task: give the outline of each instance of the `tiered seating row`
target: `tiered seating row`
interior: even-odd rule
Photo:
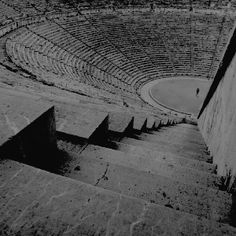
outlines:
[[[128,32],[130,32],[134,39],[136,39],[136,42],[148,57],[154,67],[158,69],[158,74],[165,74],[169,73],[170,77],[173,73],[173,66],[170,62],[169,55],[164,41],[161,34],[158,32],[154,32],[150,24],[151,19],[150,14],[144,14],[139,15],[135,18],[135,22],[132,18],[132,15],[122,16],[122,23],[125,27]]]
[[[91,19],[98,29],[99,28],[114,45],[122,50],[122,53],[128,57],[133,63],[149,77],[153,78],[153,77],[157,78],[160,74],[162,77],[165,73],[169,73],[171,76],[171,71],[173,71],[172,63],[169,61],[169,54],[167,52],[163,53],[163,49],[166,47],[163,44],[164,39],[161,39],[161,32],[157,36],[157,32],[152,29],[146,29],[147,25],[140,18],[135,22],[129,22],[128,19],[123,23],[123,18],[116,17],[116,19],[111,22],[110,17],[104,16],[103,19],[100,15],[96,15]],[[115,22],[122,22],[120,25]],[[163,61],[163,55],[168,55],[168,56],[165,56]],[[147,36],[150,35],[152,39]],[[134,46],[134,42],[136,43]],[[142,26],[145,25],[145,27]]]
[[[66,87],[76,88],[79,90],[84,87],[82,84],[87,84],[98,88],[103,91],[107,91],[116,94],[128,93],[129,96],[137,98],[136,94],[132,94],[133,91],[130,87],[122,85],[122,83],[104,71],[103,71],[71,54],[67,51],[55,45],[29,30],[24,29],[24,31],[7,42],[8,53],[20,66],[23,63],[25,67],[34,74],[41,74],[47,72],[48,74],[47,78],[51,76],[52,78],[49,82],[57,84],[60,77],[61,79],[60,83],[66,84]],[[52,75],[52,74],[60,76],[58,78]]]
[[[104,17],[100,15],[96,15],[92,17],[94,18],[90,18],[91,22],[100,30],[105,37],[109,39],[110,42],[123,53],[126,57],[130,61],[141,71],[146,74],[146,77],[156,78],[160,72],[152,63],[149,56],[145,51],[140,45],[137,40],[137,35],[132,34],[129,30],[127,30],[125,25],[122,21],[122,19],[117,18],[113,20],[109,18]]]
[[[108,40],[94,27],[85,19],[81,20],[76,17],[72,18],[63,20],[57,20],[58,23],[71,34],[88,46],[94,51],[103,57],[112,62],[115,67],[119,67],[120,70],[122,70],[122,74],[126,74],[125,81],[132,86],[135,86],[135,82],[140,79],[147,77],[137,69],[120,51],[111,44],[109,40]]]
[[[233,25],[234,17],[212,12],[208,13],[174,10],[169,10],[150,12],[111,12],[95,12],[82,15],[77,12],[72,12],[48,15],[46,11],[54,6],[47,1],[31,2],[24,0],[18,4],[19,9],[27,5],[38,12],[35,18],[24,17],[0,30],[1,35],[19,27],[27,25],[23,36],[17,34],[8,42],[9,52],[16,62],[42,78],[44,73],[46,78],[52,77],[51,83],[60,84],[72,90],[85,91],[87,87],[92,86],[94,90],[115,95],[120,93],[119,100],[122,96],[137,100],[139,88],[145,83],[158,78],[186,75],[208,77],[213,77],[218,66],[221,55],[227,41],[229,32]],[[0,1],[3,5],[16,7],[16,1],[11,0],[6,4]],[[55,76],[61,77],[60,83]]]
[[[192,75],[204,77],[208,77],[213,64],[217,66],[217,61],[222,52],[228,37],[228,33],[233,25],[234,17],[221,15],[214,13],[195,13],[183,11],[181,12],[168,10],[164,12],[160,11],[151,14],[136,12],[132,14],[118,13],[114,13],[104,14],[100,13],[88,14],[87,17],[92,24],[117,48],[141,71],[147,75],[146,78],[139,80],[136,85],[160,77],[174,76],[181,75]],[[225,19],[224,27],[222,27],[222,19]],[[218,42],[222,46],[217,46]],[[214,54],[217,50],[217,55]]]
[[[119,70],[116,65],[112,63],[108,60],[97,53],[81,41],[76,38],[70,34],[62,28],[60,28],[57,24],[53,23],[48,23],[44,24],[32,26],[31,25],[30,29],[37,34],[49,40],[56,45],[57,45],[71,53],[76,56],[92,64],[106,73],[108,73],[114,77],[117,81],[116,84],[121,82],[126,83],[126,86],[129,85],[126,81],[130,79],[126,79],[127,75],[122,71]]]

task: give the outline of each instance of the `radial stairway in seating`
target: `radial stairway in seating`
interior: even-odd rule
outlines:
[[[187,123],[183,120],[170,118],[166,119],[150,118],[135,114],[91,110],[78,107],[78,111],[67,111],[55,106],[55,118],[53,112],[44,119],[40,119],[45,112],[49,112],[48,106],[41,106],[37,113],[38,119],[34,116],[22,130],[16,129],[14,134],[5,133],[6,143],[2,142],[0,169],[0,235],[145,235],[236,235],[236,230],[233,226],[233,194],[226,191],[223,180],[215,174],[216,168],[196,124]],[[26,152],[22,149],[28,150],[27,142],[31,142],[31,137],[43,135],[53,135],[55,131],[58,144],[48,153],[40,143],[40,137],[32,150]],[[6,113],[2,117],[5,122],[5,127],[14,128],[14,120],[19,120],[21,112],[17,110],[22,108],[16,108],[15,114]],[[49,123],[50,133],[42,132],[40,128]],[[19,154],[14,153],[14,145],[18,145]],[[6,98],[5,107],[10,107],[9,102]],[[53,119],[56,124],[56,131],[53,123]],[[51,123],[44,120],[51,119]]]

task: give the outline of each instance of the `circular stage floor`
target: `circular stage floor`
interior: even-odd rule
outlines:
[[[164,79],[156,83],[150,90],[150,94],[153,99],[160,104],[172,109],[179,111],[193,114],[197,115],[199,111],[210,86],[211,82],[207,80],[186,78]],[[199,92],[197,96],[196,92],[197,88],[199,88]]]

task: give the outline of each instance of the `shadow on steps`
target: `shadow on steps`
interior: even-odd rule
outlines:
[[[232,196],[232,203],[231,210],[229,214],[229,216],[230,222],[228,222],[230,225],[236,227],[236,193],[233,193]]]
[[[14,138],[10,140],[6,143],[0,148],[0,159],[9,159],[41,169],[50,172],[57,174],[61,174],[66,167],[67,163],[71,161],[71,157],[67,154],[67,150],[76,152],[81,151],[83,147],[87,145],[86,140],[78,137],[61,132],[56,132],[57,140],[57,145],[49,146],[42,146],[35,150],[34,147],[25,149],[21,144],[21,140]]]

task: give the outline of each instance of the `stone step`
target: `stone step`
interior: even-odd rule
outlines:
[[[155,118],[154,130],[155,129],[156,130],[161,127],[161,119],[157,118]]]
[[[206,145],[205,142],[200,143],[199,141],[193,141],[188,139],[188,138],[176,136],[168,136],[163,133],[160,133],[160,136],[158,132],[155,134],[150,134],[144,133],[136,135],[130,136],[130,137],[149,142],[156,143],[164,143],[172,145],[179,145],[184,146],[186,150],[200,151],[207,152],[208,150]]]
[[[120,133],[122,134],[123,133],[129,129],[129,128],[133,128],[133,125],[134,117],[128,113],[116,112],[111,112],[113,113],[109,113],[109,130],[113,132]]]
[[[106,142],[101,145],[108,148],[121,151],[127,154],[142,156],[143,158],[150,159],[147,161],[162,162],[181,167],[190,168],[200,171],[209,173],[210,174],[216,174],[216,165],[202,161],[196,160],[189,158],[182,157],[182,155],[174,154],[167,152],[163,152],[141,146],[136,146],[127,144],[120,142],[113,141],[111,142]],[[74,152],[78,152],[85,147],[84,146],[88,144],[82,140],[77,140],[79,139],[73,140],[73,136],[67,135],[68,136],[59,135],[58,139],[58,147],[63,150]]]
[[[202,153],[196,152],[194,152],[190,150],[186,150],[184,146],[174,145],[169,144],[165,143],[156,143],[148,142],[131,138],[127,137],[125,137],[119,141],[122,143],[130,145],[144,147],[152,150],[164,152],[179,156],[186,158],[190,158],[196,160],[212,163],[212,158],[207,154],[203,152]]]
[[[85,148],[81,154],[86,156],[93,157],[96,159],[100,159],[107,162],[133,168],[138,170],[142,170],[150,173],[150,172],[155,174],[170,178],[177,181],[189,184],[193,184],[201,186],[215,189],[219,189],[222,184],[220,177],[216,175],[207,173],[206,172],[198,171],[194,169],[187,168],[176,165],[158,161],[157,159],[146,158],[139,154],[129,154],[124,152],[98,146],[90,145]]]
[[[138,110],[140,111],[131,110],[127,108],[121,107],[114,104],[107,104],[101,103],[103,104],[97,104],[99,103],[94,104],[90,101],[91,102],[80,101],[79,105],[77,100],[75,104],[72,100],[67,101],[64,97],[63,100],[59,99],[60,98],[55,98],[51,101],[48,97],[47,100],[48,102],[58,106],[60,107],[63,106],[68,107],[72,110],[76,109],[78,106],[85,109],[97,110],[101,112],[110,113],[124,113],[124,111],[127,115],[134,116],[134,127],[135,129],[135,124],[137,121],[137,127],[141,127],[142,125],[142,120],[148,119],[146,118],[149,117],[155,117],[156,124],[154,125],[158,126],[160,122],[160,119],[156,118],[157,117],[151,115],[150,112],[140,110],[140,106]]]
[[[27,163],[33,163],[38,166],[50,152],[53,152],[56,148],[56,139],[55,120],[54,107],[43,102],[39,102],[37,97],[20,93],[20,92],[4,90],[0,89],[0,156],[9,156],[13,159],[21,160]]]
[[[106,113],[95,110],[80,108],[82,107],[78,107],[72,110],[65,107],[62,107],[56,106],[56,119],[57,131],[76,136],[81,138],[88,139],[92,138],[92,137],[101,135],[101,133],[107,133],[108,129],[108,114]]]
[[[171,235],[223,235],[232,236],[236,234],[236,229],[228,225],[212,221],[189,214],[158,205],[110,191],[57,175],[9,160],[2,160],[0,164],[0,184],[1,188],[0,195],[0,235],[7,235],[105,235],[114,235],[118,233],[123,236],[146,235],[156,235],[160,234]]]
[[[198,129],[197,127],[196,129],[194,125],[193,127],[195,128],[191,129],[193,128],[187,128],[180,125],[184,125],[182,124],[177,124],[176,126],[170,127],[164,127],[160,130],[158,131],[165,131],[166,134],[174,134],[175,136],[175,134],[179,135],[177,134],[183,135],[189,137],[194,137],[195,139],[200,138],[202,140],[203,138],[201,134]]]
[[[86,145],[87,147],[88,142],[87,140],[76,137],[63,133],[57,132],[57,148],[60,150],[64,150],[72,152],[76,152],[79,153]]]
[[[174,134],[172,135],[181,137],[190,138],[192,140],[203,142],[204,139],[199,131],[193,131],[189,129],[179,129],[179,127],[173,126],[171,127],[164,127],[158,130],[158,133],[162,133],[168,135]],[[155,131],[154,134],[156,133]]]
[[[151,131],[150,134],[157,135],[158,135],[158,137],[168,138],[171,137],[175,137],[181,140],[183,139],[184,141],[187,140],[191,142],[193,142],[201,144],[205,144],[205,142],[200,132],[201,131],[196,131],[192,132],[192,130],[188,129],[183,129],[179,127],[180,124],[177,125],[169,127],[163,127],[159,129],[157,130],[159,131]]]
[[[178,124],[178,127],[186,128],[190,128],[188,129],[199,131],[199,129],[197,125],[195,125],[184,123],[180,123],[182,124]]]
[[[28,96],[24,94],[16,93],[6,90],[0,88],[0,131],[1,129],[0,136],[0,146],[9,140],[14,136],[19,133],[23,130],[30,125],[41,116],[45,114],[51,110],[53,110],[53,106],[46,104],[48,103],[39,102],[36,97]],[[54,111],[51,112],[54,113]]]
[[[154,161],[158,161],[165,162],[169,164],[178,166],[183,167],[195,169],[201,171],[207,172],[212,174],[216,172],[216,165],[188,158],[185,158],[181,156],[181,154],[178,155],[167,152],[162,152],[140,146],[135,146],[118,142],[113,142],[114,144],[114,148],[128,154],[139,155],[143,157],[144,158],[149,159]]]
[[[202,146],[206,147],[205,141],[204,141],[202,137],[199,136],[186,134],[186,135],[181,132],[177,133],[177,132],[170,133],[172,132],[165,132],[165,130],[162,130],[167,128],[162,128],[157,131],[151,131],[147,133],[150,134],[151,139],[152,137],[155,141],[154,137],[151,136],[152,135],[157,137],[158,141],[161,138],[163,141],[166,140],[174,139],[175,140],[178,142],[186,142],[196,144],[198,144]],[[174,127],[173,128],[174,130]]]
[[[146,116],[136,115],[135,114],[134,119],[133,129],[140,131],[145,130],[147,126],[147,118]]]
[[[147,128],[150,129],[154,128],[155,127],[155,123],[156,121],[154,117],[150,116],[147,118]]]
[[[169,122],[169,118],[167,117],[162,117],[161,121],[161,125],[166,126],[167,126]]]
[[[149,202],[166,206],[174,209],[193,214],[210,219],[219,221],[228,220],[228,215],[230,211],[232,203],[232,197],[229,193],[209,188],[200,187],[196,185],[187,184],[159,175],[112,163],[109,161],[104,161],[102,155],[97,157],[82,152],[80,155],[70,153],[64,168],[60,168],[60,173],[65,176],[80,181],[99,187],[119,193],[141,199]]]
[[[134,115],[134,129],[139,130],[141,129],[136,129],[135,126],[136,121],[137,123],[136,119],[141,117],[146,120],[145,129],[141,130],[143,131],[145,131],[146,129],[146,128],[150,130],[151,129],[157,129],[159,126],[161,122],[161,119],[157,118],[156,117],[151,115],[147,113],[133,112],[131,113],[129,113]]]

